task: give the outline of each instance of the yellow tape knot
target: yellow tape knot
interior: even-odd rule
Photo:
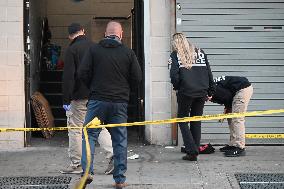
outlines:
[[[96,117],[85,126],[87,127],[89,127],[94,126],[92,127],[96,126],[101,125],[101,124],[100,120]]]

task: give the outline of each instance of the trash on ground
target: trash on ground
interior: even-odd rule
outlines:
[[[174,149],[176,147],[172,146],[165,146],[166,149]]]
[[[134,160],[135,159],[139,159],[139,155],[137,154],[135,154],[127,158],[128,159]]]

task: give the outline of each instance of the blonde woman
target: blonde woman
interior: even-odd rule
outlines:
[[[172,44],[173,51],[170,56],[169,62],[171,66],[170,71],[171,83],[173,84],[173,88],[177,91],[178,115],[179,118],[183,117],[194,116],[201,116],[203,113],[204,104],[208,97],[211,97],[214,92],[214,85],[212,73],[206,55],[202,49],[197,48],[187,40],[183,33],[177,33],[173,35]],[[197,161],[197,157],[199,153],[200,140],[201,136],[201,121],[196,121],[194,122],[190,122],[190,127],[188,127],[188,123],[179,123],[179,125],[182,135],[186,153],[188,153],[181,159],[192,161]]]

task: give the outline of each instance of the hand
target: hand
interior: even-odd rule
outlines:
[[[221,118],[223,119],[219,119],[218,122],[223,123],[226,118]]]
[[[70,111],[71,107],[70,103],[69,105],[63,105],[64,110],[66,111]]]
[[[232,112],[231,108],[226,108],[225,106],[224,110],[224,114],[232,113]]]

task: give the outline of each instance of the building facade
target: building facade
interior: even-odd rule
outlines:
[[[25,102],[24,79],[24,63],[23,20],[23,1],[17,0],[4,0],[0,2],[0,26],[1,30],[0,39],[0,127],[19,128],[25,127]],[[6,133],[0,133],[0,149],[7,149],[20,148],[24,146],[25,136],[23,132],[10,132]]]
[[[144,114],[145,120],[167,119],[175,116],[176,110],[175,94],[172,90],[167,62],[171,50],[170,37],[175,31],[184,32],[188,37],[208,54],[214,76],[227,75],[240,75],[248,77],[253,84],[255,91],[249,110],[283,109],[284,99],[284,44],[283,20],[281,16],[284,12],[284,2],[276,0],[271,3],[264,0],[252,1],[239,0],[229,3],[223,0],[205,1],[192,0],[188,1],[170,0],[143,0],[143,14],[144,78]],[[24,9],[25,3],[21,0],[1,0],[0,5],[0,59],[0,127],[25,128],[27,118],[25,108],[28,102],[25,98],[25,65],[24,46],[25,42],[24,35]],[[53,0],[34,1],[32,8],[37,15],[49,15],[51,25],[55,34],[57,42],[62,40],[62,46],[67,46],[67,40],[61,26],[55,24],[69,22],[71,18],[75,20],[79,18],[71,12],[81,11],[77,7],[85,7],[84,20],[88,19],[93,10],[88,4],[92,0],[78,2],[67,0],[60,0],[60,6],[52,6],[57,2]],[[147,142],[152,144],[165,145],[176,144],[177,136],[177,129],[175,125],[164,124],[160,125],[145,125],[144,135]],[[255,133],[283,133],[284,121],[283,115],[274,115],[272,116],[258,116],[248,119],[248,132]],[[26,139],[24,132],[0,133],[0,149],[24,148]],[[216,121],[203,123],[204,139],[227,139],[228,130],[220,127]],[[208,103],[205,109],[205,114],[222,113],[222,107]],[[31,74],[27,80],[33,84],[28,88],[30,94],[37,89],[37,74]],[[98,2],[118,5],[120,2],[126,10],[129,6],[130,0],[120,0],[102,1]],[[36,73],[37,67],[34,65],[29,68],[32,73]],[[34,19],[30,24],[31,28],[39,22]],[[37,49],[36,43],[31,43],[31,49]],[[108,13],[110,6],[106,6],[104,12]],[[30,33],[34,32],[36,37],[38,32],[34,28]],[[68,17],[61,17],[64,12]],[[96,6],[92,8],[100,10]]]

